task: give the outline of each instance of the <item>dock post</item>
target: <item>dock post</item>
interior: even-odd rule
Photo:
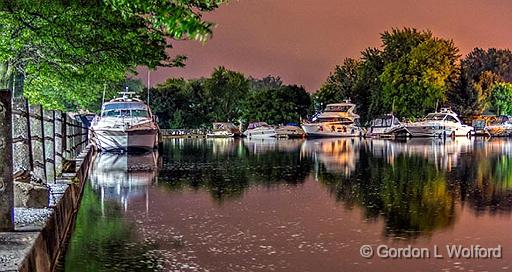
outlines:
[[[13,189],[13,174],[12,145],[12,93],[7,90],[0,90],[0,168],[0,231],[4,232],[14,230],[14,219],[13,208],[14,204]]]

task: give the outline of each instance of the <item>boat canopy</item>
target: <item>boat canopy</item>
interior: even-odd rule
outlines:
[[[247,129],[253,129],[264,126],[270,126],[265,122],[254,122],[249,124]]]
[[[390,114],[386,115],[380,116],[371,121],[371,126],[374,127],[390,127],[394,125],[399,125],[400,123],[398,119],[392,115]]]
[[[456,117],[449,114],[441,113],[431,113],[426,116],[426,120],[431,121],[444,121],[460,123],[460,122]]]

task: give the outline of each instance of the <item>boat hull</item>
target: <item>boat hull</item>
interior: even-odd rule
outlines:
[[[103,151],[126,151],[149,150],[156,148],[158,145],[158,129],[141,129],[137,130],[124,131],[120,130],[92,130],[92,139],[97,148]]]
[[[407,125],[406,128],[412,137],[434,137],[457,136],[470,136],[473,129],[472,127],[468,126],[455,127],[440,125]]]
[[[273,129],[251,129],[253,130],[248,130],[244,132],[244,136],[251,139],[263,139],[276,138],[277,134],[275,130]]]
[[[371,127],[369,131],[367,132],[365,136],[371,138],[391,138],[406,137],[410,134],[406,128],[402,126],[396,126],[394,127]]]
[[[302,128],[308,138],[333,137],[360,137],[364,135],[363,129],[357,126],[353,125],[328,124],[320,123],[318,124],[303,124]]]

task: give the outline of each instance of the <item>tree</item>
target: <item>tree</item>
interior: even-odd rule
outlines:
[[[215,69],[210,78],[205,81],[205,94],[209,108],[210,119],[214,121],[225,121],[232,122],[237,120],[235,119],[239,116],[240,110],[240,105],[243,99],[245,98],[249,91],[249,82],[244,75],[238,72],[230,71],[223,67],[219,67]]]
[[[0,47],[1,79],[10,79],[15,72],[26,76],[25,83],[25,94],[32,102],[39,102],[51,108],[87,108],[100,97],[106,82],[110,89],[123,80],[128,72],[134,72],[134,68],[140,65],[152,68],[159,66],[182,66],[184,60],[184,56],[170,56],[167,49],[171,47],[169,41],[175,39],[197,39],[203,41],[210,35],[212,23],[202,21],[201,14],[216,8],[223,1],[217,0],[194,0],[174,1],[154,0],[150,1],[140,0],[74,1],[51,1],[5,0],[0,2],[0,30],[3,34],[0,38]]]
[[[384,71],[381,75],[380,79],[383,85],[383,108],[393,111],[398,117],[417,117],[422,116],[430,111],[435,110],[436,105],[447,102],[447,95],[449,88],[450,78],[456,73],[455,64],[458,58],[458,49],[454,46],[452,41],[435,38],[430,38],[412,49],[408,54],[404,55],[397,61],[389,63],[385,66]]]
[[[501,115],[512,115],[512,83],[505,83],[501,82],[493,85],[492,90],[491,99],[490,97],[491,103],[491,108],[496,114]]]
[[[485,50],[476,48],[466,56],[461,62],[461,70],[460,79],[457,87],[451,95],[452,104],[462,113],[466,115],[481,114],[490,106],[490,97],[494,83],[499,82],[512,82],[512,52],[507,49],[496,49],[492,48]]]
[[[252,91],[243,103],[241,116],[245,123],[256,121],[264,121],[276,125],[294,122],[295,123],[299,123],[301,118],[305,118],[310,111],[311,105],[311,100],[310,96],[302,86],[290,85],[286,85],[276,89],[267,89]]]
[[[353,98],[354,94],[354,89],[357,79],[357,73],[360,62],[354,59],[348,58],[344,60],[343,65],[337,65],[334,71],[330,73],[325,83],[321,87],[314,97],[317,110],[322,110],[325,105],[329,103],[338,103],[344,101],[342,100]]]

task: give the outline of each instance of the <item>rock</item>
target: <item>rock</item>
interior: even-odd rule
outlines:
[[[18,182],[14,181],[14,207],[41,208],[48,207],[49,203],[49,192],[48,187],[43,185],[23,182]]]

